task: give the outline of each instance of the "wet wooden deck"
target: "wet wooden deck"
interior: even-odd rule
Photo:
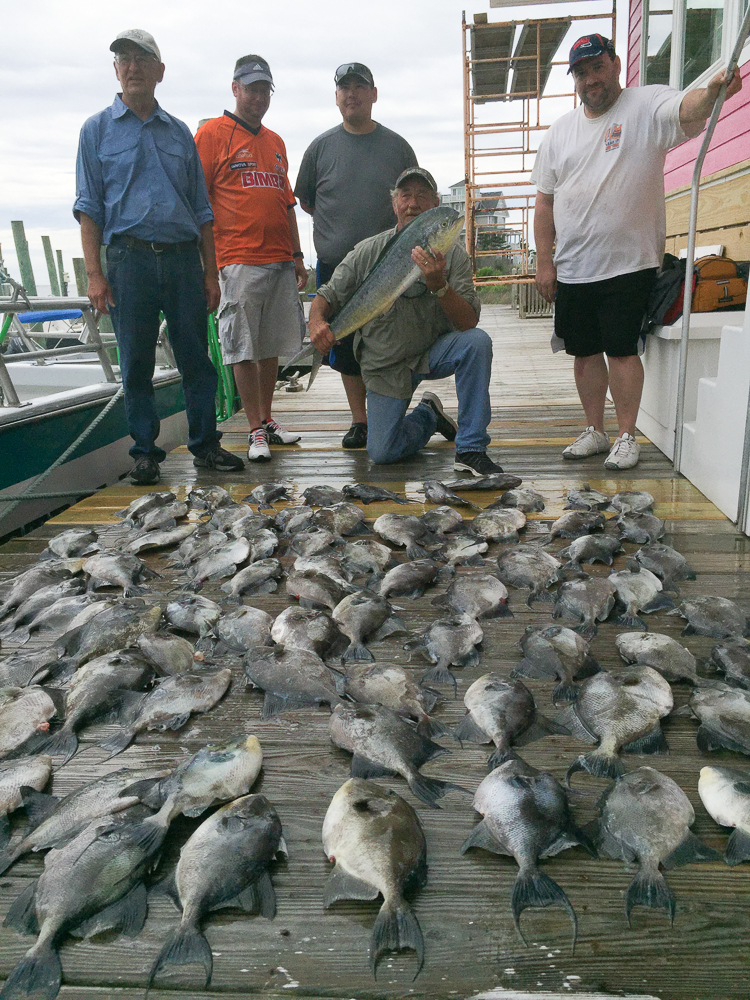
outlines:
[[[514,928],[508,903],[517,868],[512,860],[474,850],[462,858],[457,852],[476,820],[467,796],[450,792],[439,811],[420,806],[399,778],[391,785],[418,809],[427,837],[429,879],[413,902],[426,942],[425,968],[413,983],[415,964],[411,951],[382,960],[376,982],[367,968],[367,948],[378,904],[350,902],[322,911],[322,887],[329,869],[320,844],[321,823],[332,794],[348,776],[350,758],[328,741],[328,711],[302,711],[260,722],[261,696],[235,685],[222,704],[175,734],[147,734],[108,765],[97,764],[105,754],[94,747],[110,729],[99,725],[84,733],[83,751],[55,774],[52,791],[62,795],[111,768],[176,761],[210,741],[255,732],[265,752],[264,768],[256,787],[273,801],[282,819],[290,856],[273,870],[279,910],[273,923],[229,911],[210,918],[206,933],[214,952],[214,979],[209,993],[197,988],[199,968],[186,967],[160,980],[151,1000],[219,995],[229,998],[305,996],[319,998],[468,997],[484,995],[503,1000],[533,996],[648,996],[671,1000],[750,997],[750,864],[732,870],[722,864],[694,865],[670,872],[666,878],[678,900],[673,928],[664,913],[635,909],[628,929],[623,897],[631,876],[625,865],[572,849],[543,864],[569,895],[579,917],[579,942],[572,956],[569,918],[560,910],[526,911],[521,919],[529,945],[525,948]],[[683,586],[683,594],[717,594],[748,604],[748,541],[647,442],[639,468],[616,478],[604,473],[599,457],[575,464],[562,462],[559,451],[581,429],[569,358],[548,353],[549,325],[543,321],[519,322],[505,306],[486,309],[482,320],[496,341],[491,455],[545,495],[548,510],[531,517],[526,533],[532,537],[561,512],[566,491],[585,482],[610,494],[621,488],[646,488],[656,497],[656,513],[667,521],[666,541],[685,554],[699,578]],[[449,476],[453,449],[436,437],[421,456],[391,467],[371,467],[365,451],[345,452],[338,445],[349,421],[338,377],[323,371],[310,395],[278,393],[276,417],[304,434],[301,446],[274,449],[273,462],[249,468],[234,479],[193,469],[190,454],[179,448],[164,462],[162,485],[183,497],[196,483],[222,483],[239,499],[259,482],[279,478],[294,480],[299,492],[312,483],[376,482],[414,497],[421,480]],[[120,937],[63,944],[64,998],[130,1000],[143,997],[147,971],[178,916],[162,897],[153,900],[145,928],[135,941]],[[517,642],[527,624],[551,625],[550,604],[527,609],[521,595],[511,590],[512,618],[486,622],[480,668],[459,673],[459,700],[446,696],[436,715],[451,726],[465,714],[461,699],[469,683],[489,669],[507,673],[520,658]],[[696,808],[695,832],[713,847],[722,850],[727,836],[707,815],[697,795],[698,772],[707,759],[695,747],[696,722],[676,715],[664,725],[671,753],[661,758],[626,758],[629,770],[648,762],[677,780]],[[0,579],[33,562],[48,537],[75,523],[104,529],[141,490],[121,484],[74,506],[34,533],[0,548]],[[486,749],[455,744],[451,754],[427,765],[424,771],[474,790],[485,775]],[[583,745],[558,735],[524,748],[524,759],[561,777]],[[23,859],[0,879],[0,914],[42,868],[41,856]],[[592,817],[601,781],[577,774],[575,810],[581,823]],[[32,942],[0,928],[0,977],[5,976]],[[591,647],[603,667],[620,664],[613,641],[619,627],[605,623]],[[438,615],[430,603],[434,590],[418,601],[402,602],[408,627],[417,629]],[[197,821],[175,821],[162,867],[167,869]],[[242,413],[225,425],[224,445],[242,454],[247,433]],[[377,662],[408,663],[400,638],[373,647]],[[650,628],[679,638],[683,620],[660,613],[650,617]],[[541,711],[553,716],[549,684],[530,682]],[[281,593],[252,600],[273,615],[292,601]],[[693,637],[683,640],[698,657],[707,655],[714,641]],[[722,752],[710,760],[746,766],[741,756]],[[449,382],[437,386],[448,407],[456,403]],[[688,700],[689,688],[675,686],[676,706]],[[378,517],[389,505],[371,505],[367,516]],[[169,573],[157,586],[165,592],[175,584]],[[476,493],[469,498],[484,504],[493,497]]]

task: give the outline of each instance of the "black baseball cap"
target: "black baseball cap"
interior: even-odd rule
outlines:
[[[358,77],[371,87],[375,87],[373,76],[369,68],[363,64],[356,62],[350,62],[341,65],[336,69],[334,78],[336,86],[347,76],[353,75]]]
[[[589,58],[607,54],[614,60],[616,55],[614,46],[611,40],[598,33],[582,36],[571,47],[569,55],[569,68],[568,73],[570,73],[574,65],[584,58]]]

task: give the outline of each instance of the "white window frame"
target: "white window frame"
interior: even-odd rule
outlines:
[[[733,50],[742,21],[742,0],[724,0],[723,11],[722,44],[721,56],[699,76],[684,88],[685,92],[702,87],[726,64]],[[686,0],[673,0],[672,42],[669,85],[679,90],[683,69],[684,53]],[[650,0],[642,0],[640,56],[638,86],[645,85],[647,64]],[[743,49],[740,61],[740,66],[750,59],[750,40]],[[656,9],[660,9],[661,0],[653,0]]]

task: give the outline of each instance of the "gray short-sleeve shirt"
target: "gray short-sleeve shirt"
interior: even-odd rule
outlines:
[[[313,209],[313,227],[315,248],[319,258],[332,266],[339,263],[356,244],[395,225],[390,190],[404,169],[418,164],[411,146],[398,134],[377,123],[375,129],[367,134],[352,134],[340,125],[322,134],[313,141],[304,154],[294,191],[295,196]]]

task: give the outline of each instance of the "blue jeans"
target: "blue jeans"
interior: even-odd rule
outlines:
[[[485,451],[490,439],[486,429],[491,419],[489,388],[492,358],[492,342],[487,333],[477,327],[466,331],[446,334],[438,338],[429,351],[429,375],[412,374],[414,388],[424,379],[443,379],[455,373],[458,402],[458,430],[455,443],[457,453]],[[409,400],[385,396],[367,389],[368,430],[367,449],[371,460],[378,464],[394,463],[417,452],[425,446],[436,429],[437,417],[429,405],[420,403],[406,416]]]
[[[151,249],[130,247],[116,238],[107,248],[107,275],[116,305],[110,310],[118,344],[128,430],[135,443],[129,452],[135,459],[148,454],[161,463],[167,454],[155,444],[160,428],[152,381],[160,311],[164,313],[168,326],[170,343],[182,378],[188,425],[188,449],[195,454],[202,454],[219,440],[221,435],[216,428],[215,401],[217,374],[208,355],[206,304],[200,255],[197,246],[179,251],[155,252]]]

